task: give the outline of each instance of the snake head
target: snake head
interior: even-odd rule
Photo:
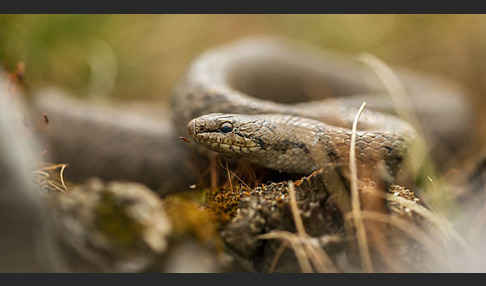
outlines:
[[[202,145],[211,150],[231,156],[242,157],[240,156],[259,152],[265,148],[265,144],[259,135],[262,128],[265,128],[263,121],[256,120],[244,115],[230,114],[212,113],[191,120],[188,124],[188,129],[189,133],[198,144]]]

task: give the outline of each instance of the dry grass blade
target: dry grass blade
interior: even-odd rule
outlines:
[[[373,55],[369,54],[364,54],[358,57],[359,59],[370,67],[378,77],[383,84],[393,102],[394,108],[400,118],[410,123],[418,135],[410,146],[409,156],[407,156],[407,160],[409,163],[413,174],[417,174],[427,157],[427,146],[425,140],[425,136],[420,123],[415,114],[406,90],[404,86],[398,77],[388,65]],[[429,168],[429,176],[435,177],[432,170]],[[443,196],[437,196],[440,198]]]
[[[293,249],[298,261],[301,271],[305,273],[312,272],[312,268],[310,263],[312,263],[317,271],[322,273],[337,272],[337,269],[325,251],[321,249],[320,245],[316,239],[307,236],[305,237],[285,231],[280,231],[276,230],[265,234],[258,236],[259,239],[278,239],[283,240],[282,244],[277,251],[270,267],[270,272],[273,272],[279,259],[283,252],[289,245]]]
[[[462,236],[457,233],[454,229],[450,222],[443,218],[438,215],[434,214],[424,207],[419,205],[414,202],[401,197],[396,196],[388,194],[386,197],[387,200],[396,202],[403,206],[408,208],[424,218],[428,220],[436,226],[447,238],[451,237],[457,241],[465,251],[472,255],[473,251],[472,249]]]
[[[421,128],[417,118],[414,114],[407,92],[400,80],[389,66],[375,56],[370,54],[361,54],[359,59],[373,69],[373,70],[388,91],[396,111],[401,118],[407,121],[422,135]]]
[[[297,231],[300,236],[306,236],[305,228],[304,227],[303,222],[300,216],[297,204],[295,192],[295,188],[293,182],[289,181],[288,185],[289,201],[290,206],[294,221]]]
[[[69,165],[65,164],[55,164],[53,165],[49,165],[41,168],[37,170],[33,171],[33,174],[38,176],[37,179],[37,183],[43,188],[47,186],[57,191],[62,192],[67,192],[68,190],[64,180],[64,170]],[[54,171],[60,168],[58,177],[59,177],[60,184],[53,179],[50,172]]]
[[[299,211],[297,204],[295,192],[295,188],[293,182],[289,181],[289,193],[290,205],[294,219],[295,224],[299,235],[304,242],[304,246],[307,251],[307,254],[312,258],[311,260],[316,269],[320,272],[330,272],[328,271],[336,272],[337,270],[332,261],[325,251],[318,245],[313,244],[310,239],[305,230],[303,222],[300,216]]]
[[[302,272],[305,273],[309,273],[314,272],[308,258],[305,250],[303,246],[300,242],[299,236],[286,231],[273,231],[263,235],[261,235],[257,238],[262,239],[277,239],[284,240],[284,243],[290,244],[293,249]],[[279,261],[277,260],[275,264]],[[275,262],[275,257],[274,260]]]
[[[334,264],[331,259],[327,254],[320,246],[318,243],[312,243],[314,242],[311,238],[307,238],[304,242],[304,246],[306,249],[308,254],[311,258],[311,261],[318,272],[322,273],[333,272],[338,272]]]
[[[367,211],[362,211],[361,214],[363,219],[368,219],[377,221],[389,224],[399,229],[408,235],[413,239],[423,244],[425,249],[430,252],[431,256],[439,263],[443,263],[446,260],[443,254],[444,253],[443,249],[438,246],[437,242],[426,233],[408,221],[395,216],[387,215],[379,213]],[[348,214],[345,219],[353,219],[353,214]]]
[[[419,135],[410,147],[410,151],[407,160],[412,171],[415,175],[427,160],[427,146],[422,128],[414,112],[406,90],[400,79],[398,77],[388,65],[373,55],[367,54],[363,54],[358,58],[370,67],[378,77],[388,92],[399,117],[410,123]],[[472,251],[468,244],[452,227],[448,221],[433,213],[421,206],[413,203],[402,198],[388,196],[387,199],[396,201],[414,211],[437,226],[446,237],[451,237],[456,241],[468,252],[472,254]],[[443,199],[448,196],[443,196],[438,193],[442,189],[437,187],[431,177],[435,177],[434,170],[427,167],[427,177],[433,185],[425,184],[426,189],[425,193],[430,199],[429,203],[433,207],[447,206]]]
[[[232,176],[237,179],[240,183],[242,185],[249,189],[251,189],[251,187],[247,184],[246,184],[244,180],[243,180],[234,172],[229,169],[228,165],[226,165],[226,167],[228,178],[231,182],[231,176]],[[231,186],[232,188],[232,185]]]
[[[231,176],[231,173],[228,166],[228,164],[226,161],[226,168],[228,179],[228,180],[230,187],[230,191],[232,192],[234,191],[233,188]]]
[[[283,241],[280,246],[277,250],[273,260],[269,269],[269,273],[270,273],[274,272],[278,262],[281,256],[288,246],[288,242],[287,241]]]
[[[67,187],[65,183],[63,174],[65,169],[67,166],[67,164],[62,164],[60,172],[60,179],[63,187],[67,192]]]
[[[373,272],[373,268],[368,246],[365,227],[361,217],[361,210],[358,186],[357,170],[355,149],[356,141],[356,136],[357,124],[360,116],[366,105],[366,102],[363,102],[354,119],[352,129],[352,134],[350,148],[350,161],[351,191],[351,195],[352,211],[357,234],[357,237],[362,265],[366,272]]]
[[[289,202],[295,225],[297,230],[297,235],[286,231],[274,231],[257,237],[260,239],[279,239],[284,240],[275,255],[270,268],[270,272],[273,272],[280,257],[289,244],[293,249],[302,272],[306,273],[313,272],[313,269],[311,263],[318,272],[337,272],[337,269],[332,261],[325,251],[320,246],[317,240],[313,239],[306,233],[302,219],[299,214],[295,193],[295,188],[293,183],[289,180]]]
[[[299,261],[303,273],[312,273],[314,272],[307,254],[306,249],[303,244],[302,244],[298,238],[298,236],[292,236],[289,241],[291,244],[295,254]]]

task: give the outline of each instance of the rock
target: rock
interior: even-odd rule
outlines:
[[[83,184],[74,186],[67,192],[50,192],[50,201],[53,211],[52,216],[55,222],[55,231],[67,272],[78,272],[219,272],[231,267],[232,259],[222,251],[217,230],[211,223],[207,214],[195,203],[174,197],[162,199],[156,193],[139,183],[125,182],[104,182],[97,178],[92,178]]]
[[[168,244],[167,238],[171,231],[171,225],[164,210],[162,201],[155,193],[141,184],[116,182],[104,183],[98,179],[92,179],[86,183],[75,187],[67,193],[53,194],[51,202],[54,208],[54,215],[56,222],[56,231],[59,241],[63,248],[66,263],[70,271],[141,272],[155,262],[157,258],[167,250]]]

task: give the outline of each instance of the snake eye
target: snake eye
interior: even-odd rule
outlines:
[[[228,133],[232,131],[233,129],[233,127],[231,123],[230,122],[227,122],[223,123],[220,127],[220,131],[224,133]]]

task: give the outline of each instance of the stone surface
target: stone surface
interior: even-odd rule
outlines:
[[[116,182],[104,183],[98,179],[93,179],[84,184],[76,186],[66,193],[52,194],[51,203],[54,209],[53,216],[56,222],[56,232],[60,243],[63,247],[66,261],[69,271],[139,272],[146,268],[156,260],[158,256],[166,251],[168,246],[167,238],[171,230],[171,225],[165,213],[162,202],[157,195],[141,184]]]

